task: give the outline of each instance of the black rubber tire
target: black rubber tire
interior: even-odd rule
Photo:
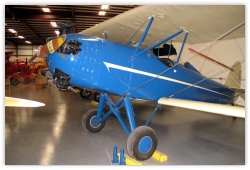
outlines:
[[[95,101],[99,103],[100,97],[100,93],[96,92],[95,91],[94,96]]]
[[[140,161],[143,161],[148,159],[152,156],[155,151],[157,147],[158,141],[155,131],[151,128],[147,126],[139,126],[130,134],[127,140],[127,151],[130,157],[134,158]],[[144,142],[146,138],[147,139],[151,140],[150,146],[147,146],[147,152],[143,153],[140,151],[142,146],[140,146],[141,143],[145,143],[140,141],[144,140]]]
[[[18,83],[19,85],[19,80],[15,78],[12,78],[11,76],[10,81],[11,85],[16,86]]]
[[[82,122],[83,127],[90,132],[94,133],[99,132],[103,129],[105,125],[105,120],[103,123],[96,125],[91,124],[91,121],[95,121],[93,119],[96,117],[97,113],[97,109],[91,109],[89,110],[83,115]],[[102,115],[104,115],[103,112]]]
[[[91,94],[91,91],[89,91],[85,89],[81,89],[80,92],[80,96],[83,98],[89,98]]]

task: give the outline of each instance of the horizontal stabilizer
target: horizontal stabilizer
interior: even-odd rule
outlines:
[[[164,105],[174,106],[179,107],[196,110],[200,111],[211,112],[209,113],[219,114],[223,115],[236,117],[245,118],[245,107],[238,106],[234,106],[221,104],[211,103],[196,101],[179,99],[171,98],[160,98],[158,101],[159,104]]]
[[[240,93],[245,93],[245,89],[239,88],[230,88],[232,91]]]
[[[235,92],[235,96],[239,96],[244,100],[245,100],[245,89],[237,88],[229,88]],[[235,98],[237,99],[238,97]],[[235,99],[235,101],[236,101],[236,100]]]

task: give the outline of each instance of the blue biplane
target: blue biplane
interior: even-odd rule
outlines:
[[[102,130],[108,117],[112,114],[116,116],[121,125],[128,136],[127,143],[127,151],[130,156],[139,160],[148,160],[156,150],[158,141],[157,136],[154,130],[148,126],[150,121],[157,110],[162,105],[170,105],[220,114],[229,116],[245,118],[245,107],[233,106],[236,96],[236,91],[244,91],[223,85],[209,78],[204,76],[190,64],[180,64],[180,59],[188,33],[186,30],[180,30],[152,45],[144,49],[140,48],[155,17],[151,17],[141,38],[136,47],[132,46],[129,42],[125,44],[110,41],[107,37],[103,39],[98,37],[73,33],[71,34],[64,34],[49,41],[46,45],[41,47],[39,53],[34,57],[46,57],[47,64],[49,69],[46,74],[57,87],[63,89],[74,89],[71,87],[77,87],[100,92],[100,96],[98,108],[87,111],[83,116],[82,122],[84,127],[89,131],[94,133]],[[133,99],[149,100],[158,103],[145,125],[137,127],[132,102]],[[154,51],[160,45],[176,37],[181,34],[184,34],[183,42],[176,61],[174,61],[169,58],[160,58]],[[120,108],[125,108],[130,127],[127,127],[120,113]],[[236,63],[232,69],[240,74],[241,70],[240,63]],[[110,98],[110,94],[120,96],[119,100],[115,102]],[[107,101],[110,110],[106,113],[102,113]]]

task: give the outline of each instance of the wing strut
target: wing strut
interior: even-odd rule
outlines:
[[[158,42],[151,46],[140,52],[135,55],[136,56],[137,56],[150,50],[154,48],[167,41],[175,37],[183,32],[183,30],[181,30],[179,31],[174,34],[173,34],[170,36]]]
[[[143,34],[139,42],[139,44],[138,44],[134,53],[134,57],[135,56],[137,52],[145,38],[150,27],[154,19],[153,15],[150,19],[150,20],[146,28],[146,29]]]

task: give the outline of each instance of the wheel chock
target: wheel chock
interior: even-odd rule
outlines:
[[[132,158],[125,154],[124,153],[124,157],[127,158],[125,160],[125,164],[128,165],[142,165],[142,163],[138,161],[137,160]],[[120,161],[120,153],[118,153],[118,158]]]
[[[152,158],[156,159],[157,161],[162,162],[169,160],[168,159],[167,155],[164,154],[156,150],[152,156]]]
[[[99,103],[95,101],[92,100],[91,103],[92,105],[97,106],[98,106]]]
[[[118,152],[117,154],[117,147],[118,146],[114,145],[113,154],[113,160],[110,162],[114,163],[118,163],[119,161],[119,165],[149,165],[148,163],[144,162],[143,163],[136,160],[137,159],[132,158],[129,156],[125,154],[124,153],[124,149],[121,149],[119,154]],[[168,160],[168,156],[156,150],[152,156],[151,158],[155,159],[158,163],[157,164]],[[154,165],[153,163],[152,165]]]
[[[99,102],[98,104],[98,102],[92,100],[91,103],[92,105],[98,107]],[[105,105],[106,106],[109,104],[106,102]]]

